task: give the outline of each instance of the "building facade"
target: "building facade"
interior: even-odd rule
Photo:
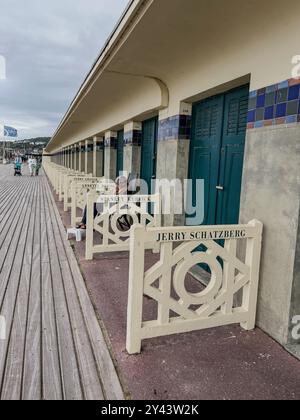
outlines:
[[[219,224],[246,223],[255,218],[263,222],[265,226],[257,324],[283,345],[294,342],[291,334],[293,317],[300,314],[300,100],[300,67],[299,26],[300,4],[297,0],[280,1],[200,0],[134,0],[129,5],[76,96],[48,146],[46,151],[56,163],[84,172],[114,179],[121,170],[137,174],[150,185],[152,179],[205,179],[205,224]],[[166,223],[185,224],[183,215],[170,220],[166,219]]]

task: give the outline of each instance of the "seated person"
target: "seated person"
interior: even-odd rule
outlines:
[[[125,176],[121,176],[116,179],[116,195],[127,195],[128,191],[128,181],[126,177]],[[82,219],[80,223],[76,228],[85,230],[86,229],[87,221],[87,206],[85,206]],[[94,203],[94,220],[100,213],[99,209],[99,205],[98,203]]]

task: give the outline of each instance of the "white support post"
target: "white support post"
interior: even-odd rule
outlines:
[[[97,175],[97,137],[94,137],[93,140],[93,176],[96,177]]]
[[[164,272],[159,281],[160,283],[161,296],[162,302],[158,304],[158,322],[162,325],[168,324],[170,317],[170,309],[168,303],[171,294],[172,286],[172,267],[171,262],[173,255],[173,243],[172,242],[161,245],[161,258],[166,264],[167,269]]]
[[[93,147],[93,140],[87,139],[85,142],[85,173],[91,175],[93,174],[93,154],[90,150],[90,147]]]
[[[129,281],[127,324],[127,330],[126,349],[129,354],[137,354],[141,352],[141,344],[142,340],[141,331],[143,307],[143,297],[144,285],[143,281],[144,275],[145,253],[144,236],[145,238],[145,228],[140,225],[135,225],[132,230],[130,244],[130,258]]]
[[[251,330],[255,328],[257,305],[259,278],[261,256],[262,244],[263,225],[259,220],[254,220],[249,223],[249,226],[255,227],[257,229],[257,233],[254,238],[248,240],[246,254],[246,259],[245,261],[246,265],[250,267],[250,279],[249,283],[245,287],[243,291],[243,307],[248,313],[248,319],[246,323],[241,323],[241,327],[246,330]]]
[[[226,297],[224,305],[222,306],[222,310],[225,315],[232,314],[233,310],[234,291],[233,293],[235,278],[235,269],[234,265],[230,264],[227,260],[224,264],[224,288],[226,291]],[[225,246],[224,247],[227,252],[234,257],[236,257],[237,249],[237,239],[232,239],[225,242]]]
[[[76,226],[76,216],[77,212],[76,203],[76,183],[73,183],[71,189],[71,226],[75,228]]]
[[[87,196],[87,216],[86,237],[86,260],[92,260],[93,258],[93,250],[94,221],[94,208],[95,196],[94,192],[90,192]]]

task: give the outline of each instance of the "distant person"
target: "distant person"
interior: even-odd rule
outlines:
[[[36,164],[35,172],[35,176],[39,176],[39,172],[41,168],[41,160],[39,159],[37,159]]]
[[[22,160],[21,158],[17,156],[14,161],[14,176],[22,176]]]
[[[31,178],[35,173],[36,167],[36,159],[35,159],[32,157],[30,157],[28,161],[28,165]]]

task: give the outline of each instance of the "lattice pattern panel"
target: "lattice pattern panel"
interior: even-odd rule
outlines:
[[[255,325],[256,306],[262,235],[262,224],[256,220],[247,225],[198,228],[179,228],[153,229],[136,226],[132,232],[131,245],[128,314],[127,339],[127,349],[130,354],[140,352],[142,339],[186,332],[236,323],[240,323],[244,329],[253,329]],[[160,260],[145,272],[145,242],[157,240],[160,244]],[[151,298],[157,305],[157,318],[143,322],[143,295]],[[242,240],[246,243],[246,251],[244,261],[237,256],[238,243]],[[189,278],[202,285],[201,291],[188,289],[186,282]],[[240,305],[234,304],[234,299],[239,291],[242,297]],[[191,269],[196,267],[197,274],[191,274]],[[209,278],[206,286],[203,284]],[[221,243],[216,239],[222,239]]]

